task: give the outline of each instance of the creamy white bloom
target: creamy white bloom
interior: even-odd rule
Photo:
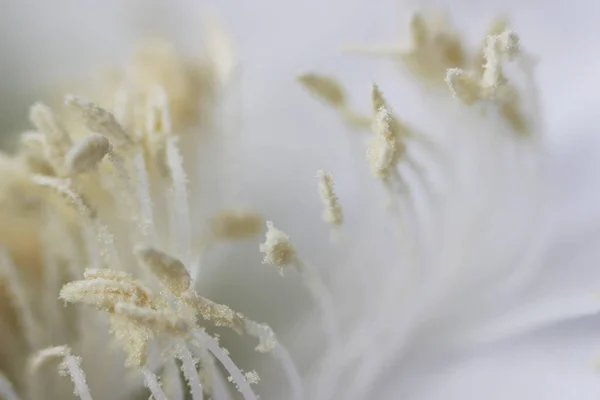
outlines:
[[[339,340],[328,342],[318,295],[315,307],[296,275],[281,281],[268,269],[250,265],[259,263],[258,241],[248,248],[232,249],[235,258],[218,259],[219,253],[204,261],[202,270],[190,270],[198,289],[255,319],[272,324],[284,344],[289,344],[302,373],[302,385],[306,398],[437,398],[448,393],[436,388],[438,382],[454,390],[449,398],[470,396],[469,391],[461,392],[460,382],[478,379],[479,369],[440,380],[429,375],[443,367],[445,353],[455,351],[466,359],[473,347],[508,338],[528,330],[597,312],[598,304],[590,287],[559,282],[555,288],[577,289],[571,292],[553,292],[553,286],[539,284],[555,275],[552,268],[582,262],[571,258],[571,252],[588,260],[598,259],[576,249],[557,247],[566,235],[558,228],[564,199],[556,196],[554,161],[548,154],[545,141],[547,135],[536,102],[537,90],[527,74],[520,87],[529,124],[524,135],[497,113],[494,105],[486,104],[469,108],[456,102],[444,85],[412,88],[411,102],[420,94],[425,101],[422,118],[412,116],[397,97],[393,79],[377,80],[393,111],[409,132],[405,157],[401,159],[396,181],[375,182],[364,159],[361,136],[369,132],[351,132],[354,149],[342,149],[322,137],[339,131],[336,120],[320,112],[317,104],[306,102],[305,107],[292,111],[302,117],[319,115],[307,143],[326,143],[320,151],[307,146],[306,156],[292,157],[300,148],[290,149],[288,136],[299,130],[267,102],[251,102],[241,129],[248,138],[207,143],[210,152],[224,144],[234,147],[231,153],[219,153],[219,160],[248,166],[248,172],[226,166],[218,175],[209,159],[195,158],[195,148],[179,142],[185,160],[198,160],[199,172],[187,167],[191,203],[181,208],[181,187],[173,186],[172,196],[151,192],[153,206],[179,204],[163,213],[148,213],[148,204],[141,201],[137,216],[126,191],[122,193],[122,214],[133,218],[133,226],[140,228],[141,236],[191,266],[197,262],[188,228],[197,229],[204,245],[203,217],[211,213],[211,202],[233,207],[244,196],[288,235],[300,260],[323,276],[342,334]],[[102,398],[130,398],[141,386],[140,377],[125,388],[111,385],[118,377],[122,361],[117,357],[98,358],[92,343],[110,341],[110,337],[94,338],[88,332],[74,352],[81,356],[92,391]],[[332,249],[327,244],[327,227],[320,223],[320,202],[312,181],[317,167],[333,171],[345,217],[342,242]],[[240,350],[236,342],[224,336],[222,343],[230,350],[233,358],[249,370],[256,367],[261,378],[255,390],[266,398],[290,397],[288,383],[266,366],[261,372],[261,360]],[[127,265],[136,262],[129,249],[118,248],[111,254],[110,242],[101,242],[102,259]],[[270,125],[261,127],[285,137],[266,142],[253,136],[258,127],[252,115],[259,115],[264,106]],[[115,216],[104,215],[119,244],[119,239],[138,240]],[[178,169],[176,143],[167,142],[163,164],[168,176]],[[204,179],[203,170],[227,181],[222,200]],[[242,81],[246,97],[256,93],[258,83],[247,76],[257,72],[251,61]],[[557,398],[588,396],[566,383]],[[531,393],[510,392],[512,397],[527,398],[547,395],[533,384]],[[270,76],[260,83],[274,94],[273,83],[294,76]],[[241,56],[254,60],[278,50],[267,45],[256,54]],[[227,117],[222,124],[226,133],[239,127]],[[300,185],[283,181],[285,176],[299,177]],[[583,353],[578,359],[583,364],[594,355]],[[369,88],[366,84],[363,90],[354,90],[367,99]],[[557,346],[571,346],[571,341],[557,339]],[[144,370],[146,382],[153,380],[152,371]],[[524,354],[536,348],[524,341]],[[278,98],[279,107],[285,108],[286,95]],[[64,332],[57,332],[52,341],[64,339]],[[388,195],[391,215],[383,209]],[[165,382],[165,390],[175,390],[172,382]],[[115,371],[115,377],[103,376],[103,371]],[[561,369],[556,380],[572,369]],[[157,161],[162,160],[160,147],[156,148]],[[221,251],[210,238],[211,250]],[[220,274],[209,266],[220,264]],[[241,197],[231,193],[233,185]],[[93,330],[104,333],[105,326]],[[281,47],[294,48],[293,42]],[[581,239],[577,230],[574,242]],[[187,180],[180,176],[172,182]]]

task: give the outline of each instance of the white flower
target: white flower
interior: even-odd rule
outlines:
[[[293,76],[259,76],[256,65],[288,61],[268,43],[252,52],[241,47],[245,116],[240,128],[230,96],[237,86],[235,60],[219,30],[207,47],[210,57],[195,64],[161,41],[141,50],[123,73],[114,74],[100,89],[78,86],[75,93],[88,95],[101,105],[68,97],[69,108],[51,104],[63,122],[35,123],[38,132],[23,136],[19,157],[1,159],[2,215],[11,229],[2,232],[4,293],[2,338],[0,367],[22,399],[67,398],[73,389],[70,383],[42,365],[33,377],[25,374],[25,360],[44,348],[59,349],[81,399],[126,399],[153,394],[155,399],[168,398],[227,398],[235,384],[244,397],[310,399],[565,398],[590,398],[595,386],[571,382],[569,374],[593,373],[588,363],[595,348],[568,331],[571,322],[596,313],[600,307],[591,285],[577,284],[588,275],[564,277],[563,269],[599,259],[584,243],[595,235],[561,228],[567,219],[565,193],[556,193],[558,160],[548,148],[548,133],[538,103],[527,39],[520,40],[520,55],[502,39],[516,37],[503,27],[481,43],[495,44],[481,53],[488,66],[482,69],[476,54],[449,27],[438,34],[439,25],[416,13],[410,21],[413,44],[385,53],[417,78],[399,91],[392,79],[376,79],[380,89],[372,99],[372,115],[351,103],[370,94],[351,85],[352,58],[329,73],[340,78],[327,84],[345,94],[324,99],[341,118],[338,122],[309,101],[295,109]],[[321,223],[321,205],[331,206],[344,209],[344,222],[331,245],[326,238],[330,226]],[[566,362],[544,376],[531,376],[546,360],[539,343],[564,352]],[[315,169],[334,170],[336,193],[319,193],[314,186]],[[281,79],[291,82],[273,104],[250,97],[262,91],[274,94]],[[260,264],[262,250],[268,263],[294,267],[284,280]],[[471,79],[466,87],[449,78],[452,88],[445,86],[446,71],[456,67]],[[284,43],[286,52],[323,35],[304,28],[297,43]],[[272,220],[262,245],[257,234],[261,214]],[[414,117],[410,103],[422,98],[424,118]],[[357,130],[335,142],[342,121]],[[55,297],[97,308],[62,307]],[[309,138],[290,146],[290,136],[297,132]],[[311,92],[319,97],[319,79],[311,79]],[[0,379],[0,393],[8,393],[8,379]],[[367,147],[367,163],[362,140],[380,138]],[[248,212],[247,202],[254,203],[261,213]],[[514,350],[522,364],[510,364]],[[221,364],[229,372],[223,375],[214,365]],[[268,118],[256,123],[263,109]],[[270,32],[291,28],[275,25]],[[212,333],[221,335],[220,348]]]

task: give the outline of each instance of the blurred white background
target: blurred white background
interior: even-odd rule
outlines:
[[[302,70],[313,69],[334,73],[350,85],[357,94],[365,91],[371,81],[383,74],[379,63],[350,59],[337,52],[340,44],[358,42],[389,42],[405,38],[405,24],[411,9],[424,5],[442,6],[450,11],[456,24],[474,41],[479,41],[490,18],[501,13],[510,15],[515,29],[521,34],[524,44],[541,57],[539,75],[549,127],[562,126],[567,119],[585,119],[586,107],[597,85],[595,44],[600,32],[596,17],[600,11],[600,3],[594,1],[492,0],[414,0],[410,2],[398,0],[293,0],[217,1],[177,0],[173,1],[109,0],[100,2],[92,0],[10,0],[3,3],[0,18],[0,49],[2,56],[0,67],[0,90],[2,94],[0,118],[3,122],[26,119],[26,106],[39,97],[39,92],[47,83],[96,70],[99,66],[121,60],[140,36],[149,33],[162,33],[178,39],[191,51],[200,43],[199,15],[201,10],[212,9],[218,12],[237,42],[244,71],[244,93],[253,97],[253,102],[245,102],[249,115],[258,115],[274,108],[307,129],[306,120],[291,104],[302,106],[308,101],[295,86],[291,77]],[[280,92],[286,92],[288,110],[281,110]]]

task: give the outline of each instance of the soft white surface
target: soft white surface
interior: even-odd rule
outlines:
[[[510,343],[501,343],[471,352],[445,355],[424,362],[417,360],[410,364],[410,359],[399,371],[400,380],[391,373],[385,377],[385,382],[398,384],[388,386],[376,398],[384,400],[404,399],[411,400],[458,400],[477,399],[502,400],[507,399],[586,400],[596,399],[600,393],[599,373],[593,368],[595,354],[590,354],[590,343],[596,342],[597,332],[600,327],[599,323],[592,318],[567,326],[561,326],[515,340]]]

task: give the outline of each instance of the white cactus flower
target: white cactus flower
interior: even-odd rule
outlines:
[[[532,31],[496,20],[475,46],[464,37],[470,26],[453,25],[429,12],[407,12],[407,42],[399,46],[348,45],[352,52],[386,57],[395,75],[356,66],[363,62],[346,54],[332,66],[318,58],[335,57],[333,47],[361,39],[375,41],[373,25],[390,11],[389,5],[353,0],[333,14],[314,11],[328,8],[316,0],[297,2],[260,1],[251,7],[220,5],[223,23],[191,1],[107,2],[92,10],[90,2],[9,6],[6,32],[29,32],[8,45],[0,42],[8,72],[1,79],[0,114],[7,137],[17,126],[28,130],[11,141],[17,152],[0,154],[0,397],[12,400],[71,399],[296,399],[593,399],[600,387],[600,377],[592,370],[597,333],[593,321],[600,309],[595,263],[600,260],[595,163],[600,143],[588,142],[586,157],[575,164],[586,137],[568,141],[555,134],[573,110],[565,99],[548,101],[548,93],[560,93],[566,83],[549,79],[558,58],[537,61]],[[79,79],[103,63],[123,56],[130,45],[135,52],[110,73],[90,79]],[[24,103],[31,102],[30,126],[6,115],[26,115]],[[20,64],[42,71],[29,80]],[[42,89],[67,81],[46,98]],[[133,46],[143,36],[166,36]],[[460,19],[472,8],[451,10]],[[556,45],[556,52],[567,58],[566,49]],[[542,68],[541,87],[535,75]]]

